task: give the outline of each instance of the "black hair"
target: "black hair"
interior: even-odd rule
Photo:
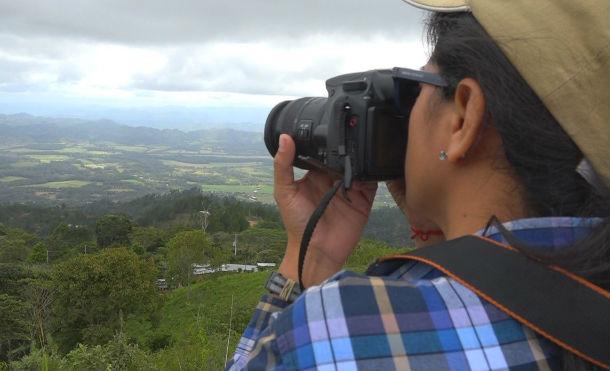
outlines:
[[[522,244],[514,247],[546,263],[559,266],[581,276],[606,289],[610,289],[610,191],[603,186],[595,189],[575,170],[583,159],[583,153],[564,130],[497,45],[472,15],[465,13],[433,13],[427,20],[427,38],[433,50],[429,61],[438,66],[440,73],[450,84],[440,91],[444,99],[451,99],[460,80],[469,76],[479,82],[485,96],[487,117],[501,138],[504,155],[510,166],[509,170],[516,178],[521,187],[519,196],[524,198],[530,216],[563,216],[602,217],[602,221],[588,237],[556,253],[542,254]],[[593,370],[599,368],[564,350],[562,356],[564,370]]]

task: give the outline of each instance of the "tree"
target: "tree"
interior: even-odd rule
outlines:
[[[118,245],[126,246],[130,245],[130,241],[129,234],[132,232],[134,225],[130,218],[123,214],[109,214],[97,219],[96,224],[95,231],[98,249],[100,249]]]
[[[155,280],[157,272],[152,261],[145,261],[126,248],[113,248],[103,250],[97,254],[79,255],[55,266],[52,274],[54,294],[55,338],[64,352],[74,347],[79,342],[91,345],[103,344],[112,338],[113,334],[122,326],[123,317],[133,314],[150,313],[156,309],[158,296]]]
[[[272,262],[279,263],[285,252],[287,239],[285,230],[278,229],[260,228],[257,224],[257,227],[248,229],[239,235],[238,254],[235,260],[243,262],[244,260],[252,263],[257,262]]]
[[[0,263],[21,263],[26,261],[32,248],[39,240],[36,236],[17,228],[5,228],[0,236]]]
[[[92,235],[91,231],[84,226],[72,224],[60,223],[53,231],[48,238],[46,242],[46,246],[49,251],[49,261],[55,261],[66,258],[85,251],[88,246],[90,253],[93,246]]]
[[[167,247],[168,274],[173,285],[188,285],[192,277],[192,263],[203,263],[204,257],[213,258],[214,256],[212,249],[212,245],[207,237],[199,230],[181,232],[177,234],[168,242]]]
[[[46,343],[46,331],[50,309],[50,302],[53,294],[48,290],[49,276],[47,268],[28,266],[24,264],[0,264],[0,338],[5,339],[0,341],[0,361],[20,355],[27,353],[33,345],[43,347]],[[10,354],[6,353],[8,348],[12,349]]]
[[[154,254],[158,252],[158,250],[166,244],[168,240],[168,233],[164,230],[153,227],[136,227],[131,234],[130,237],[134,251],[139,254],[147,253]]]
[[[22,355],[29,347],[30,333],[31,325],[28,319],[29,309],[27,303],[12,296],[0,293],[0,360],[6,360],[10,362],[15,355],[20,353]]]
[[[42,243],[37,243],[30,252],[28,258],[27,257],[28,262],[36,264],[45,263],[47,260],[47,247]]]
[[[48,333],[49,321],[51,314],[51,306],[53,299],[53,291],[47,272],[41,274],[36,278],[29,280],[27,289],[25,295],[30,307],[30,321],[32,325],[32,335],[33,339],[40,349],[46,350],[48,343]]]

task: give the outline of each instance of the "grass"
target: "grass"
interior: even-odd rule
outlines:
[[[111,188],[106,191],[108,192],[119,193],[130,192],[134,192],[134,190],[129,188]]]
[[[14,171],[0,174],[0,184],[10,185],[17,184],[37,188],[44,187],[55,192],[52,196],[66,197],[61,189],[77,189],[86,186],[92,175],[97,176],[104,188],[99,191],[116,198],[122,198],[134,196],[139,192],[159,192],[166,189],[196,186],[206,183],[217,183],[213,185],[203,185],[202,190],[208,192],[216,192],[234,196],[246,200],[254,200],[265,203],[273,203],[272,191],[273,171],[268,155],[232,155],[215,152],[213,146],[188,150],[183,150],[160,146],[127,145],[110,143],[98,147],[88,143],[62,143],[55,149],[40,153],[33,149],[22,147],[12,147],[2,151],[18,151],[17,160],[10,164]],[[55,166],[60,163],[73,166],[61,168],[61,179],[71,179],[64,182],[54,182],[47,178],[31,178],[28,173],[19,170],[30,171],[39,167]],[[180,158],[172,154],[178,153],[197,157],[203,160],[209,159],[214,162],[202,164],[192,163],[190,157]],[[112,190],[116,185],[116,178],[122,179],[118,190]],[[295,168],[295,177],[301,177],[303,172]],[[138,179],[137,174],[145,174],[146,179]],[[18,175],[25,177],[21,179],[6,177]],[[138,192],[127,192],[130,187]],[[107,180],[112,180],[112,185],[107,185]],[[88,197],[84,194],[77,197]],[[22,182],[10,183],[18,180]]]
[[[72,154],[77,153],[87,153],[87,149],[85,147],[79,146],[67,146],[59,150],[57,150],[57,152],[62,153],[68,153]]]
[[[211,185],[202,185],[202,190],[208,192],[236,193],[267,194],[273,194],[273,185],[237,185],[225,184],[221,185],[213,184],[215,185],[209,184]]]
[[[116,154],[113,152],[104,151],[96,150],[88,150],[84,153],[95,156],[104,156]]]
[[[47,188],[55,189],[70,188],[81,188],[92,183],[88,181],[74,180],[68,180],[66,181],[61,181],[49,182],[40,184],[28,185],[28,187]]]
[[[33,161],[21,160],[11,164],[12,167],[17,168],[34,167],[39,165],[40,163],[36,161]]]
[[[155,327],[143,318],[129,318],[126,323],[126,331],[130,338],[135,339],[142,346],[146,347],[150,345],[150,339],[168,339],[167,346],[153,353],[153,361],[158,369],[179,370],[194,370],[198,369],[213,370],[223,369],[227,345],[227,337],[229,337],[228,356],[230,357],[235,349],[243,331],[247,325],[261,296],[265,292],[264,285],[270,273],[265,271],[254,273],[219,273],[203,276],[200,281],[189,286],[173,290],[165,295],[160,311],[159,319]],[[347,262],[347,269],[362,272],[378,257],[399,252],[397,250],[376,241],[363,240]]]
[[[69,159],[70,159],[70,157],[65,155],[27,155],[29,156],[26,156],[39,161],[42,163],[49,163],[55,161],[65,161]]]
[[[26,147],[16,147],[18,148],[14,148],[4,149],[9,153],[19,153],[17,154],[26,153],[31,153],[42,152],[46,150],[28,148]]]
[[[173,167],[178,167],[199,168],[203,167],[203,164],[190,163],[177,161],[173,160],[162,160],[161,162],[165,165]]]
[[[113,168],[113,167],[118,169],[121,166],[117,163],[107,162],[101,162],[101,163],[90,161],[92,160],[82,159],[84,160],[79,160],[83,167],[90,169],[102,169]]]
[[[126,322],[126,333],[146,347],[147,339],[163,337],[169,337],[171,345],[153,354],[154,362],[160,369],[178,370],[183,369],[198,369],[213,370],[222,369],[224,365],[227,341],[229,335],[229,358],[236,347],[240,337],[248,322],[261,295],[265,292],[264,284],[270,272],[257,272],[255,273],[221,273],[204,276],[201,281],[190,286],[177,289],[167,294],[160,310],[161,315],[157,327],[153,328],[140,319],[132,318]],[[231,320],[231,332],[229,326],[232,300],[233,302],[233,316]]]
[[[142,181],[135,179],[125,179],[120,181],[126,183],[130,184],[134,184],[139,185],[143,184]]]
[[[156,148],[152,147],[140,146],[136,146],[120,145],[114,144],[113,147],[115,149],[127,152],[132,152],[143,153]]]
[[[0,178],[0,182],[5,183],[13,182],[26,179],[28,178],[17,176],[5,176]]]

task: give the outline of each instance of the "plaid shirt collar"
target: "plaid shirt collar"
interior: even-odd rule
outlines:
[[[506,222],[502,224],[506,229],[512,232],[517,239],[524,242],[530,248],[545,250],[551,252],[561,249],[587,236],[602,220],[601,218],[567,217],[541,217],[537,218],[527,218]],[[497,228],[492,226],[488,230],[482,229],[476,232],[475,235],[488,237],[502,243],[508,244],[508,242]]]

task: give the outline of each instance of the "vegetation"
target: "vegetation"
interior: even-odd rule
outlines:
[[[210,251],[211,245],[205,235],[200,231],[184,231],[177,234],[167,243],[167,257],[168,275],[172,284],[179,287],[186,286],[192,281],[193,264],[204,262],[204,251],[208,256],[212,255]]]
[[[224,129],[202,130],[187,132],[120,125],[109,121],[60,120],[22,115],[0,115],[0,202],[85,203],[107,199],[114,201],[127,201],[151,193],[164,193],[174,189],[187,189],[199,186],[203,191],[235,196],[239,199],[273,203],[272,190],[273,173],[272,160],[264,144],[262,133]],[[381,187],[376,203],[377,208],[393,204],[385,187]]]
[[[119,246],[123,245],[126,246],[130,245],[130,240],[129,235],[132,231],[134,225],[127,215],[108,214],[100,218],[96,222],[95,230],[97,247],[101,249],[115,245]]]
[[[235,347],[262,293],[269,272],[194,274],[193,264],[217,266],[227,263],[279,263],[287,241],[278,212],[272,202],[272,163],[259,133],[216,130],[189,132],[128,127],[105,121],[53,120],[24,115],[0,116],[0,278],[0,370],[170,370],[221,369]],[[382,186],[363,239],[347,263],[350,268],[363,271],[376,257],[396,251],[392,246],[405,245],[409,231],[399,210],[387,207],[391,197]],[[209,214],[207,227],[202,218],[204,209]]]
[[[101,205],[94,220],[87,204],[80,211],[73,207],[42,209],[11,206],[15,214],[6,219],[13,224],[9,227],[0,224],[0,368],[63,370],[114,370],[221,369],[234,349],[261,295],[268,272],[242,273],[221,272],[195,276],[192,263],[218,265],[225,263],[280,262],[286,241],[277,211],[270,206],[202,194],[197,189],[134,200],[124,204]],[[395,249],[379,241],[363,240],[348,261],[348,267],[362,271],[378,256],[393,253]],[[212,212],[229,219],[244,220],[244,224],[212,221],[204,235],[198,213],[204,201]],[[12,226],[32,219],[36,210],[44,210],[33,223],[36,234]],[[157,287],[155,279],[165,279],[171,289],[165,292]],[[79,224],[67,223],[82,212],[85,216]]]
[[[126,248],[103,249],[99,254],[80,254],[53,267],[52,282],[54,293],[54,303],[53,312],[55,317],[54,338],[61,351],[66,353],[79,343],[94,345],[101,345],[109,341],[116,332],[120,330],[125,317],[143,313],[149,316],[154,316],[158,300],[157,289],[154,283],[156,276],[156,269],[153,262],[142,259]]]

